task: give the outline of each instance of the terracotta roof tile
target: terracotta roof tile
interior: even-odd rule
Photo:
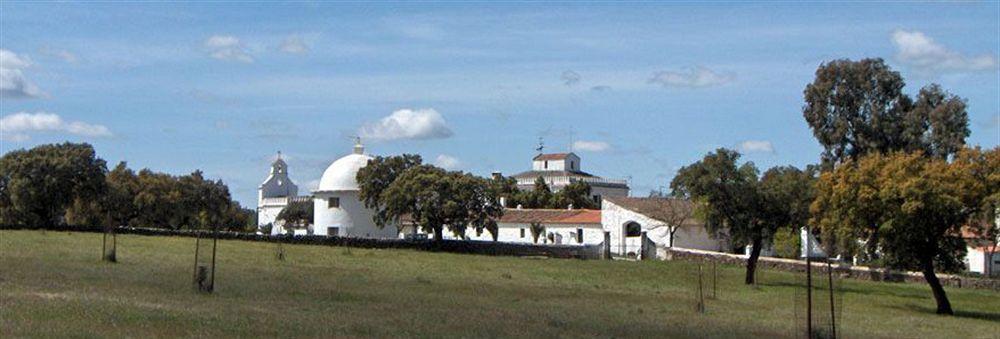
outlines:
[[[674,208],[694,208],[691,202],[684,200],[668,198],[648,198],[626,197],[604,197],[604,199],[628,210],[665,222],[671,219],[671,215]],[[702,225],[699,221],[694,218],[692,212],[692,216],[685,220],[684,225]]]
[[[533,160],[560,160],[565,159],[568,155],[573,153],[552,153],[548,154],[540,154],[534,157]]]
[[[506,209],[500,223],[530,223],[559,224],[601,224],[601,211],[580,209],[573,210],[551,209]]]

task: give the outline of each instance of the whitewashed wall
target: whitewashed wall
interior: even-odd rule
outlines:
[[[580,158],[574,154],[568,154],[565,159],[547,160],[533,160],[532,169],[538,171],[556,171],[567,170],[578,171],[580,168]],[[546,161],[548,162],[548,166],[545,165]]]
[[[591,224],[570,225],[566,224],[543,224],[545,227],[545,234],[539,236],[538,244],[587,245],[600,244],[603,240],[603,229],[599,225]],[[501,242],[530,244],[534,243],[530,228],[530,224],[524,223],[500,223],[497,241]],[[484,230],[482,233],[477,235],[475,229],[469,229],[466,233],[466,238],[470,240],[493,241],[492,234],[488,231]],[[444,239],[461,240],[446,229],[443,236]],[[583,229],[583,243],[577,242],[576,237],[577,229]],[[547,234],[553,234],[553,238],[561,239],[561,242],[551,242],[547,240]],[[412,232],[412,229],[406,228],[404,232]],[[523,237],[521,235],[522,228],[524,230]]]
[[[610,232],[611,244],[611,250],[613,254],[625,256],[630,252],[638,253],[641,246],[641,237],[625,237],[625,231],[624,226],[630,222],[638,223],[642,231],[647,232],[647,236],[656,244],[665,246],[670,243],[669,229],[660,221],[622,207],[608,200],[604,200],[602,207],[602,226],[604,230]],[[725,250],[725,241],[720,239],[713,239],[702,226],[688,226],[680,229],[675,233],[674,246],[684,248],[715,251]]]
[[[284,205],[265,205],[263,206],[259,206],[257,212],[258,213],[257,220],[259,226],[263,226],[275,222],[277,216],[284,207]]]
[[[328,227],[338,227],[340,236],[376,238],[398,238],[398,233],[396,227],[387,227],[380,229],[376,226],[373,220],[373,211],[364,207],[359,200],[357,191],[316,191],[314,195],[314,235],[328,235]],[[328,207],[328,200],[331,196],[340,198],[340,207],[332,208]]]

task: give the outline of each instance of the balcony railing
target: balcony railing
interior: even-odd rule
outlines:
[[[627,181],[619,179],[609,179],[597,177],[558,176],[545,176],[544,179],[549,186],[563,186],[568,185],[573,182],[580,181],[590,184],[619,185],[627,185]],[[537,178],[517,178],[517,185],[526,186],[534,185],[534,183]]]
[[[296,196],[292,197],[277,197],[263,198],[260,205],[286,205],[292,202],[306,202],[311,200],[313,198],[310,196]]]

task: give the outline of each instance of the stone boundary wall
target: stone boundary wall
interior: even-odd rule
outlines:
[[[873,281],[921,283],[926,283],[922,274],[917,272],[903,272],[837,263],[832,265],[834,272],[841,278],[848,278]],[[657,259],[666,260],[709,261],[742,266],[746,265],[747,256],[727,253],[657,246]],[[975,278],[948,274],[936,274],[943,285],[951,287],[981,289],[1000,291],[1000,279]],[[806,261],[799,260],[765,257],[761,256],[757,267],[794,272],[804,272],[806,268]],[[826,263],[812,263],[814,271],[821,272],[826,272]]]
[[[329,236],[301,235],[262,235],[251,233],[220,231],[217,239],[265,242],[278,242],[292,244],[335,246],[380,249],[409,249],[426,251],[499,256],[532,256],[556,258],[597,259],[602,258],[603,244],[582,246],[570,245],[542,245],[470,240],[444,240],[438,241],[426,240],[381,239]],[[114,231],[118,234],[126,234],[152,236],[166,236],[195,237],[201,234],[210,235],[210,231],[179,230],[145,228],[119,227]],[[0,225],[0,230],[37,230],[104,233],[104,228],[99,226],[24,226]]]

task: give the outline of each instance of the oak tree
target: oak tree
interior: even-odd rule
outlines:
[[[857,239],[868,239],[864,247],[878,250],[887,266],[902,269],[914,269],[920,271],[931,288],[940,314],[953,314],[949,300],[936,275],[937,270],[956,271],[961,269],[965,250],[965,243],[961,235],[962,228],[969,220],[975,210],[969,207],[969,202],[981,199],[983,190],[968,190],[972,177],[967,169],[935,157],[927,157],[921,152],[905,153],[898,152],[887,155],[873,154],[841,164],[831,171],[822,174],[817,185],[817,197],[811,208],[814,224],[820,226],[824,234],[833,235],[840,253],[849,255],[856,254],[861,247],[857,245]]]

